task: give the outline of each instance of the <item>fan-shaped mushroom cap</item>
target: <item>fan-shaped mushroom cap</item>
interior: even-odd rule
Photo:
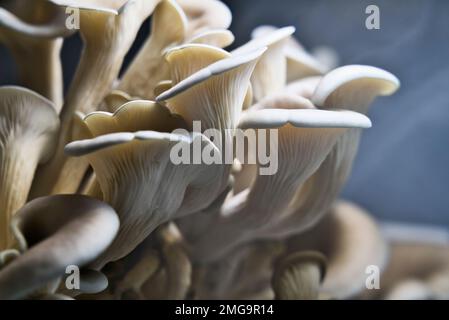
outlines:
[[[188,20],[188,25],[187,36],[193,36],[209,29],[228,29],[232,20],[232,14],[228,7],[223,2],[216,0],[177,0],[177,1],[187,16]]]
[[[286,42],[284,48],[284,52],[287,62],[287,82],[295,81],[307,77],[324,74],[328,71],[327,66],[323,64],[317,59],[306,51],[302,45],[291,35]],[[262,25],[253,30],[252,34],[252,38],[261,38],[279,29],[272,26]]]
[[[230,57],[230,54],[224,50],[210,45],[193,43],[191,44],[185,44],[171,49],[166,52],[165,59],[169,65],[170,75],[170,79],[173,86],[184,80],[193,74],[219,61]]]
[[[139,98],[130,96],[130,95],[125,92],[118,90],[113,90],[105,97],[104,102],[107,111],[113,113],[123,105],[134,100],[142,100]]]
[[[73,265],[81,267],[88,264],[106,249],[114,238],[119,226],[119,221],[115,212],[110,206],[97,200],[85,196],[75,195],[58,195],[36,199],[26,204],[14,217],[11,226],[20,248],[22,255],[17,258],[0,271],[0,298],[5,299],[16,299],[25,297],[64,275],[67,267]]]
[[[294,33],[295,29],[294,27],[285,27],[271,32],[263,37],[257,38],[254,39],[242,46],[232,51],[233,56],[263,47],[267,47],[266,51],[262,56],[257,65],[251,78],[255,100],[258,101],[266,96],[280,91],[286,85],[286,75],[287,69],[286,64],[286,60],[284,52],[284,47],[289,36]]]
[[[201,138],[201,150],[206,147],[218,151],[211,141],[202,135],[169,133],[172,130],[186,126],[181,118],[170,113],[164,106],[148,101],[134,101],[124,105],[113,114],[102,112],[92,113],[85,118],[85,122],[95,138],[72,142],[66,146],[66,152],[71,155],[85,155],[93,168],[102,191],[104,200],[112,205],[118,212],[121,222],[121,227],[117,238],[104,255],[95,264],[101,266],[108,262],[117,260],[130,252],[159,225],[178,216],[197,211],[209,204],[211,195],[218,192],[214,181],[220,172],[212,165],[175,165],[170,158],[173,147],[182,145],[190,150],[196,138]],[[167,193],[174,196],[167,198]]]
[[[47,0],[28,0],[26,1],[3,1],[5,7],[0,7],[0,42],[6,45],[13,55],[19,70],[20,83],[46,97],[55,103],[55,108],[59,111],[63,102],[63,88],[62,69],[59,55],[62,47],[62,38],[74,32],[66,28],[65,23],[66,16],[64,11]]]
[[[321,79],[321,76],[311,76],[313,77],[308,77],[289,83],[285,88],[285,92],[292,94],[298,95],[304,97],[308,99],[311,99],[313,94],[315,91]]]
[[[334,69],[323,77],[318,85],[312,98],[312,102],[319,107],[328,108],[340,108],[342,107],[364,113],[366,113],[369,106],[377,96],[387,96],[392,94],[398,90],[400,83],[397,77],[386,71],[372,66],[356,65],[349,65]]]
[[[381,271],[387,260],[387,246],[378,226],[368,213],[353,204],[345,202],[338,202],[331,210],[317,225],[303,233],[292,237],[287,240],[291,251],[306,250],[314,250],[323,253],[327,260],[327,271],[321,288],[321,292],[334,298],[341,299],[352,297],[365,288],[366,276],[366,268],[371,265],[378,266]]]
[[[0,87],[0,220],[0,250],[5,249],[13,243],[9,230],[10,220],[14,213],[25,204],[37,165],[46,161],[50,158],[54,151],[56,144],[59,125],[59,121],[52,102],[34,92],[24,88],[11,86]]]
[[[326,258],[318,252],[310,251],[299,251],[281,259],[275,268],[272,283],[275,294],[275,298],[281,300],[314,300],[318,299],[320,286],[325,274],[326,264]]]
[[[56,153],[52,160],[38,170],[31,192],[31,198],[55,192],[54,186],[58,183],[58,179],[65,179],[59,176],[66,160],[63,150],[66,143],[70,141],[71,129],[74,114],[77,110],[86,113],[96,110],[110,90],[119,73],[124,58],[132,44],[142,23],[153,11],[159,0],[116,0],[109,2],[98,0],[85,0],[81,1],[65,0],[50,0],[63,7],[79,8],[80,16],[80,32],[84,43],[84,47],[77,70],[69,88],[60,116],[61,126],[59,141]]]
[[[205,44],[221,48],[224,48],[230,45],[234,42],[235,38],[232,32],[228,30],[224,29],[217,29],[215,30],[208,30],[198,34],[191,38],[187,43],[192,43]]]
[[[166,101],[174,111],[182,116],[190,126],[196,120],[200,120],[203,129],[213,128],[221,130],[235,128],[241,111],[243,102],[249,85],[249,79],[257,61],[264,51],[264,49],[260,49],[246,54],[238,55],[234,55],[228,58],[220,60],[205,67],[187,77],[159,96],[157,97],[157,101]],[[226,91],[222,90],[224,85],[227,89]]]
[[[171,0],[164,0],[159,3],[154,12],[152,20],[151,34],[144,44],[135,58],[124,74],[119,85],[119,89],[126,92],[131,95],[139,96],[146,99],[154,99],[153,91],[157,83],[168,78],[169,73],[167,64],[164,60],[164,54],[167,49],[174,45],[181,43],[185,40],[187,27],[187,19],[183,11],[175,1]]]
[[[366,116],[350,111],[328,111],[312,109],[265,109],[246,112],[240,121],[239,127],[243,129],[265,129],[274,128],[278,129],[279,142],[267,142],[276,146],[279,166],[277,172],[269,172],[274,169],[269,167],[265,175],[259,175],[247,195],[238,201],[229,201],[230,205],[226,203],[220,218],[194,241],[194,258],[210,260],[216,259],[240,243],[249,240],[262,230],[270,227],[283,216],[298,189],[307,178],[315,172],[341,135],[350,128],[366,128],[371,126],[371,122]]]
[[[317,171],[298,192],[291,204],[291,209],[284,220],[279,222],[277,226],[273,226],[270,232],[272,236],[283,237],[297,233],[314,224],[326,214],[340,192],[351,170],[353,161],[357,151],[361,133],[360,130],[353,129],[341,136],[335,145],[332,151],[323,162]],[[376,96],[392,94],[399,86],[397,78],[390,73],[381,69],[367,66],[346,66],[335,69],[322,77],[311,99],[317,107],[330,108],[345,108],[365,114]]]

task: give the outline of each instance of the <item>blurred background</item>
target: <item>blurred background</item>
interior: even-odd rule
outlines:
[[[342,196],[359,204],[383,220],[430,224],[449,227],[449,1],[437,0],[381,0],[375,1],[353,0],[340,1],[322,0],[224,0],[232,11],[234,18],[231,29],[236,36],[235,47],[249,40],[251,31],[262,23],[279,27],[290,25],[296,26],[296,38],[308,49],[312,51],[324,45],[335,49],[339,56],[339,64],[368,64],[383,68],[395,74],[401,81],[402,87],[394,96],[377,99],[369,114],[374,127],[365,131],[352,175]],[[76,67],[82,44],[79,35],[74,35],[65,42],[62,54],[64,69],[65,85],[69,83]],[[5,48],[0,46],[0,85],[17,83],[15,65]],[[373,4],[380,8],[380,30],[369,30],[365,28],[366,7]],[[148,21],[143,27],[134,46],[128,55],[128,60],[133,57],[148,34],[150,26]]]

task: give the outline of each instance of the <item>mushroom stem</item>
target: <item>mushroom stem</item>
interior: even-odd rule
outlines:
[[[153,0],[146,2],[142,0],[138,1],[128,1],[117,11],[105,11],[101,9],[82,9],[80,18],[83,26],[80,31],[85,44],[76,73],[72,82],[60,115],[61,125],[58,147],[52,160],[38,170],[31,192],[30,198],[33,198],[47,194],[52,194],[61,191],[55,189],[59,179],[67,179],[60,174],[68,158],[64,154],[64,146],[70,141],[74,115],[77,110],[87,114],[95,110],[110,90],[118,75],[125,56],[133,42],[141,24],[152,12],[159,1]],[[76,175],[80,182],[85,172],[75,167]]]
[[[25,204],[32,182],[35,169],[39,161],[39,154],[26,154],[13,146],[3,149],[0,155],[0,224],[1,228],[0,237],[0,251],[9,248],[13,245],[13,238],[9,228],[9,223],[13,215]],[[33,145],[21,145],[26,150],[31,149]]]
[[[309,252],[298,252],[289,256],[281,261],[279,266],[276,269],[272,281],[275,294],[275,299],[280,300],[314,300],[318,299],[320,286],[325,273],[325,257],[320,253],[311,251]]]
[[[54,40],[45,40],[31,41],[27,43],[26,47],[18,46],[11,48],[13,55],[18,67],[20,83],[24,86],[37,92],[54,102],[56,110],[59,113],[63,103],[63,85],[62,68],[60,58],[60,53],[63,42],[62,38]]]

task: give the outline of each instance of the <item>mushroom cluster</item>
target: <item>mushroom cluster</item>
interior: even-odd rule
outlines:
[[[295,27],[262,26],[253,31],[251,41],[231,51],[226,49],[235,39],[229,28],[233,15],[220,0],[6,0],[0,2],[0,43],[8,48],[18,64],[20,86],[0,86],[0,299],[315,299],[363,297],[367,266],[376,265],[388,275],[397,274],[405,252],[416,246],[416,256],[441,256],[439,248],[397,243],[392,247],[368,212],[337,198],[349,175],[363,129],[372,126],[366,112],[377,97],[392,95],[399,87],[399,80],[386,70],[364,65],[335,66],[335,52],[332,60],[312,55],[293,37]],[[449,294],[449,284],[436,281],[449,272],[447,259],[434,259],[435,269],[419,273],[418,267],[400,277],[390,276],[382,297],[443,296]],[[259,139],[269,131],[267,144],[277,152],[276,170],[269,172],[263,159],[246,161],[256,150],[248,144],[240,154],[228,156],[240,134],[256,133]],[[60,56],[63,40],[78,31],[84,44],[78,67],[65,95]],[[151,33],[122,75],[122,64],[143,23],[151,17]],[[67,29],[67,11],[79,15],[79,29]],[[173,162],[173,153],[187,150],[193,162]],[[213,154],[214,162],[194,161],[198,154]],[[71,283],[71,270],[77,270],[78,281]],[[218,138],[207,133],[211,130],[220,134]]]

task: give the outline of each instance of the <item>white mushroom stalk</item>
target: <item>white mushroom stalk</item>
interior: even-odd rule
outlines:
[[[290,26],[276,30],[262,37],[254,39],[242,46],[232,51],[233,56],[263,47],[267,47],[267,49],[259,61],[255,69],[251,79],[255,101],[259,101],[266,96],[278,92],[285,86],[287,77],[286,76],[287,70],[286,59],[284,49],[288,37],[295,32],[295,28]]]
[[[228,7],[223,2],[216,0],[177,0],[177,2],[181,7],[185,13],[188,19],[188,24],[187,35],[190,37],[208,30],[215,29],[228,29],[232,21],[232,15]]]
[[[53,103],[36,93],[24,88],[10,86],[12,87],[0,87],[0,251],[10,247],[13,243],[9,228],[9,224],[12,217],[25,203],[34,177],[35,170],[39,163],[43,163],[49,159],[53,153],[56,145],[59,126],[59,120]]]
[[[265,236],[284,237],[302,231],[317,222],[327,211],[338,196],[348,177],[351,170],[353,161],[357,151],[362,130],[353,129],[344,134],[339,140],[319,169],[306,183],[299,191],[289,211],[278,224],[270,227],[266,232]],[[353,65],[337,68],[326,75],[322,78],[311,99],[316,106],[326,109],[331,108],[344,108],[366,114],[370,105],[377,96],[391,95],[399,88],[399,80],[389,72],[374,67]]]
[[[257,176],[256,180],[249,191],[244,195],[238,194],[235,201],[230,201],[223,206],[223,211],[213,224],[193,241],[195,259],[210,260],[216,259],[241,243],[253,239],[254,235],[273,224],[288,208],[298,189],[318,168],[341,136],[350,128],[369,128],[372,124],[366,116],[350,111],[328,111],[312,109],[265,109],[248,112],[242,117],[239,126],[244,129],[277,129],[278,141],[274,139],[271,132],[267,144],[274,144],[277,150],[279,166],[277,172]]]
[[[37,292],[51,283],[65,275],[67,266],[76,265],[82,267],[94,260],[112,241],[119,227],[119,221],[116,214],[112,208],[106,204],[88,197],[76,195],[58,195],[33,200],[23,207],[12,220],[12,229],[19,245],[22,254],[10,263],[0,270],[0,299],[15,299],[24,298]]]
[[[103,1],[96,0],[77,2],[69,0],[50,0],[63,7],[76,8],[80,10],[80,31],[84,44],[82,54],[74,78],[71,83],[60,115],[61,127],[58,147],[54,156],[50,162],[38,170],[35,182],[33,186],[31,197],[54,193],[64,192],[64,190],[56,190],[55,185],[58,179],[64,179],[60,174],[65,164],[66,157],[64,157],[63,148],[70,140],[73,117],[76,111],[87,113],[95,110],[110,90],[119,73],[124,58],[132,44],[141,25],[152,13],[159,0],[116,0],[108,3],[107,7]],[[85,172],[77,174],[83,176]]]
[[[17,64],[20,84],[44,96],[55,103],[55,109],[59,112],[63,102],[63,87],[62,68],[60,58],[60,53],[63,42],[62,38],[74,32],[65,27],[65,11],[46,0],[27,0],[15,3],[6,2],[6,8],[0,7],[0,40],[11,52]]]
[[[168,78],[169,74],[168,67],[164,59],[164,52],[171,46],[181,43],[185,40],[188,21],[184,13],[174,0],[166,0],[160,2],[156,8],[152,17],[152,21],[151,34],[144,44],[135,58],[124,74],[120,82],[119,89],[131,95],[139,96],[146,99],[154,99],[153,90],[160,81]]]
[[[168,109],[156,103],[148,101],[135,101],[124,105],[114,114],[102,112],[92,113],[85,118],[85,122],[94,137],[90,139],[72,142],[66,146],[66,153],[77,156],[86,155],[88,160],[94,171],[103,194],[104,201],[112,205],[119,214],[121,225],[117,238],[106,252],[95,263],[99,267],[110,261],[114,261],[127,255],[159,225],[177,217],[197,211],[208,205],[218,191],[215,181],[221,172],[212,165],[194,165],[174,164],[171,159],[172,148],[177,147],[188,148],[190,155],[194,143],[199,143],[202,151],[205,147],[218,151],[211,141],[200,134],[185,134],[168,133],[176,129],[185,127],[184,120],[169,113]],[[202,139],[196,142],[195,138]]]

